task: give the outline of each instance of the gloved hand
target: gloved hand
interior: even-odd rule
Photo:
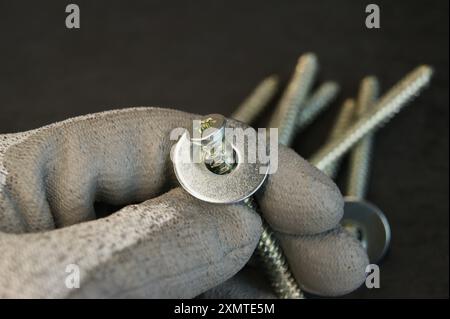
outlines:
[[[134,108],[79,117],[24,133],[0,135],[0,297],[73,297],[177,297],[188,298],[196,296],[226,281],[244,266],[254,251],[261,232],[261,217],[244,205],[218,205],[202,202],[189,195],[177,185],[169,155],[172,144],[168,135],[174,127],[190,127],[194,116],[180,111],[155,108]],[[278,234],[293,271],[305,290],[324,295],[339,295],[355,289],[364,281],[367,256],[358,242],[337,226],[342,216],[343,202],[337,187],[324,175],[291,150],[280,146],[278,172],[270,177],[264,190],[258,197],[264,216]],[[80,289],[66,287],[67,265],[76,264],[80,271]],[[96,219],[95,202],[126,206],[107,217]]]

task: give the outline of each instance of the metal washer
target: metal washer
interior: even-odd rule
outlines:
[[[184,189],[193,196],[201,200],[212,203],[230,204],[239,202],[251,196],[259,189],[266,179],[269,169],[269,163],[262,163],[257,160],[256,163],[249,163],[246,161],[238,161],[237,165],[232,172],[224,175],[219,175],[211,172],[203,162],[198,163],[184,160],[185,150],[192,150],[193,144],[189,138],[189,134],[186,133],[182,135],[172,151],[172,158],[174,165],[175,174],[179,182]],[[245,129],[250,128],[246,124],[232,120],[227,120],[227,127]],[[238,159],[242,159],[246,150],[245,145],[232,145]]]

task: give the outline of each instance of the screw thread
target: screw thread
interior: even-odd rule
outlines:
[[[290,145],[296,133],[298,125],[298,118],[302,112],[306,98],[308,95],[318,68],[316,55],[309,53],[300,57],[292,78],[280,101],[270,122],[270,127],[278,127],[279,131],[279,143],[285,145]],[[270,228],[264,221],[263,226],[263,231],[257,249],[258,254],[263,262],[264,268],[270,277],[272,286],[275,292],[279,298],[299,299],[303,299],[304,296],[288,265],[287,260],[274,234]],[[317,104],[313,105],[309,113],[302,119],[306,122],[311,120],[319,113],[316,109],[323,100],[324,91],[322,90],[319,95],[315,96]]]
[[[324,82],[305,102],[302,111],[298,114],[296,122],[295,134],[296,134],[302,131],[314,121],[317,117],[319,115],[329,107],[331,103],[336,97],[339,91],[339,85],[335,82]]]
[[[401,81],[390,90],[375,104],[371,110],[367,112],[349,128],[337,139],[328,143],[322,148],[312,157],[311,161],[317,168],[322,169],[329,165],[340,158],[363,137],[372,132],[390,119],[397,113],[428,84],[433,72],[431,67],[423,65],[418,67],[410,73],[405,76]]]
[[[292,79],[274,115],[271,119],[271,127],[278,127],[283,133],[284,137],[282,141],[279,136],[279,142],[286,145],[288,140],[294,133],[297,113],[299,108],[306,96],[312,83],[304,83],[311,82],[316,68],[316,59],[314,54],[308,54],[300,57]],[[287,260],[275,236],[267,223],[263,220],[263,230],[257,246],[257,253],[268,276],[273,289],[275,293],[279,298],[286,299],[300,299],[304,298],[303,294],[294,277],[289,268]],[[258,211],[257,203],[252,196],[243,201],[247,206]],[[247,123],[253,120],[256,115],[254,111],[246,112],[243,110],[239,114],[251,114],[245,118]],[[265,86],[264,90],[268,90]]]
[[[333,127],[330,133],[328,140],[332,141],[336,139],[342,135],[352,122],[354,114],[355,106],[355,101],[352,99],[346,99],[342,105],[340,109]],[[340,164],[341,160],[339,159],[332,163],[322,169],[324,173],[328,175],[329,177],[333,179],[336,177]]]
[[[308,53],[300,57],[291,80],[280,101],[275,112],[270,121],[270,127],[278,127],[278,140],[280,144],[289,145],[294,137],[297,124],[297,117],[302,107],[312,85],[317,69],[317,59],[314,54]],[[295,299],[304,298],[302,292],[289,268],[287,260],[282,249],[268,225],[264,222],[262,235],[258,243],[258,253],[271,280],[272,287],[279,298],[286,298]]]
[[[224,132],[223,127],[217,128],[215,126],[218,118],[207,117],[201,120],[199,128],[202,134],[206,131],[211,130],[214,132],[214,136],[202,145],[203,161],[211,171],[219,175],[226,174],[230,172],[236,167],[236,163],[232,149],[230,145],[226,145],[224,138]],[[223,120],[223,125],[225,125],[225,121],[221,115],[219,119]]]
[[[280,101],[270,122],[270,127],[278,127],[279,131],[279,143],[285,145],[290,145],[296,129],[297,117],[312,85],[317,68],[317,59],[314,54],[310,53],[300,57],[292,78]],[[279,298],[299,299],[304,297],[302,292],[289,268],[287,260],[279,244],[269,227],[264,221],[262,234],[258,244],[257,251],[270,278],[273,289]]]
[[[267,223],[263,219],[263,229],[257,248],[257,253],[262,262],[265,271],[269,276],[272,287],[277,296],[282,299],[303,299],[304,296],[290,270],[285,256],[276,238]],[[244,201],[246,205],[253,209],[257,210],[257,206],[256,202],[253,198],[249,198]]]
[[[370,133],[355,145],[355,146],[350,153],[349,163],[349,173],[347,191],[347,195],[359,198],[364,198],[366,194],[369,181],[370,171],[370,165],[374,141],[374,133]],[[368,111],[372,108],[379,94],[379,83],[376,77],[370,76],[363,79],[361,83],[357,101],[356,114],[357,118],[361,118]]]
[[[294,128],[296,125],[297,117],[311,87],[318,68],[317,57],[312,52],[301,56],[299,59],[293,75],[271,119],[269,127],[277,127],[279,130],[279,142],[285,145],[289,145],[294,136]]]
[[[275,74],[264,79],[252,92],[232,114],[231,117],[239,121],[249,124],[251,124],[257,117],[267,106],[277,92],[279,84],[279,79]]]
[[[263,231],[257,246],[257,252],[263,262],[264,267],[267,271],[272,285],[275,292],[279,298],[302,298],[302,293],[289,269],[286,259],[275,237],[268,226],[264,221]],[[226,146],[223,137],[223,130],[217,130],[212,138],[203,146],[204,158],[205,164],[209,166],[211,170],[217,174],[226,174],[232,171],[234,162],[228,161],[233,151]],[[217,120],[212,117],[207,117],[201,121],[200,128],[202,132],[207,130],[213,128]],[[252,196],[243,201],[249,207],[258,211],[257,203]]]

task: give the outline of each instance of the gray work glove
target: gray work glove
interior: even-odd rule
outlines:
[[[173,127],[191,127],[193,115],[174,110],[154,108],[133,108],[79,117],[24,133],[0,135],[0,297],[74,298],[85,297],[150,297],[187,298],[194,297],[226,281],[244,266],[254,251],[261,232],[260,216],[243,205],[215,205],[196,200],[177,185],[169,155],[172,144],[168,136]],[[293,270],[305,290],[324,295],[344,294],[358,287],[364,280],[367,257],[358,242],[337,227],[342,215],[343,202],[337,187],[325,176],[290,149],[280,147],[278,172],[270,177],[264,190],[258,198],[265,217],[278,234]],[[126,206],[107,217],[96,219],[95,202]],[[69,264],[79,268],[80,287],[67,286]]]

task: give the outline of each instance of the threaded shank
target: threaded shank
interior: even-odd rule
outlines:
[[[294,129],[300,109],[308,94],[313,82],[318,67],[317,64],[317,59],[315,55],[311,53],[301,55],[293,75],[284,93],[270,122],[270,127],[277,127],[279,130],[279,142],[284,145],[289,145],[294,135]]]
[[[319,114],[320,114],[328,108],[337,95],[339,90],[339,85],[335,82],[325,82],[305,101],[304,106],[297,116],[296,124],[295,133],[296,134],[303,130],[315,120]]]
[[[303,299],[304,297],[288,266],[287,262],[283,253],[273,234],[270,230],[268,226],[264,224],[262,233],[257,249],[258,254],[263,261],[266,272],[271,278],[272,287],[279,298],[286,299]]]
[[[356,102],[352,99],[346,99],[342,105],[333,127],[330,134],[329,139],[331,141],[336,139],[343,134],[353,121],[354,117]],[[336,177],[341,161],[337,160],[324,168],[323,172],[333,179]]]
[[[276,93],[278,89],[279,81],[278,76],[273,75],[263,80],[243,102],[238,108],[231,116],[232,118],[245,123],[250,124],[255,121],[255,120],[261,112],[265,109]]]
[[[366,194],[367,190],[370,172],[370,165],[374,141],[374,133],[371,133],[359,141],[350,153],[350,157],[349,176],[347,190],[347,195],[359,198],[364,198]],[[375,103],[379,93],[379,83],[376,77],[370,76],[362,79],[357,101],[356,114],[357,118],[361,118]]]
[[[337,139],[328,143],[312,157],[311,162],[320,169],[323,169],[340,158],[363,137],[372,132],[390,119],[404,107],[408,101],[417,95],[429,82],[433,72],[431,67],[424,65],[417,68],[410,73],[381,98],[373,107],[373,108],[354,124],[342,135]]]
[[[286,299],[302,299],[304,298],[303,294],[289,268],[287,261],[279,244],[273,233],[267,223],[263,221],[263,229],[257,248],[257,253],[262,262],[265,271],[269,276],[272,287],[279,298]],[[244,201],[246,205],[253,209],[258,210],[257,205],[253,198],[249,198]]]

